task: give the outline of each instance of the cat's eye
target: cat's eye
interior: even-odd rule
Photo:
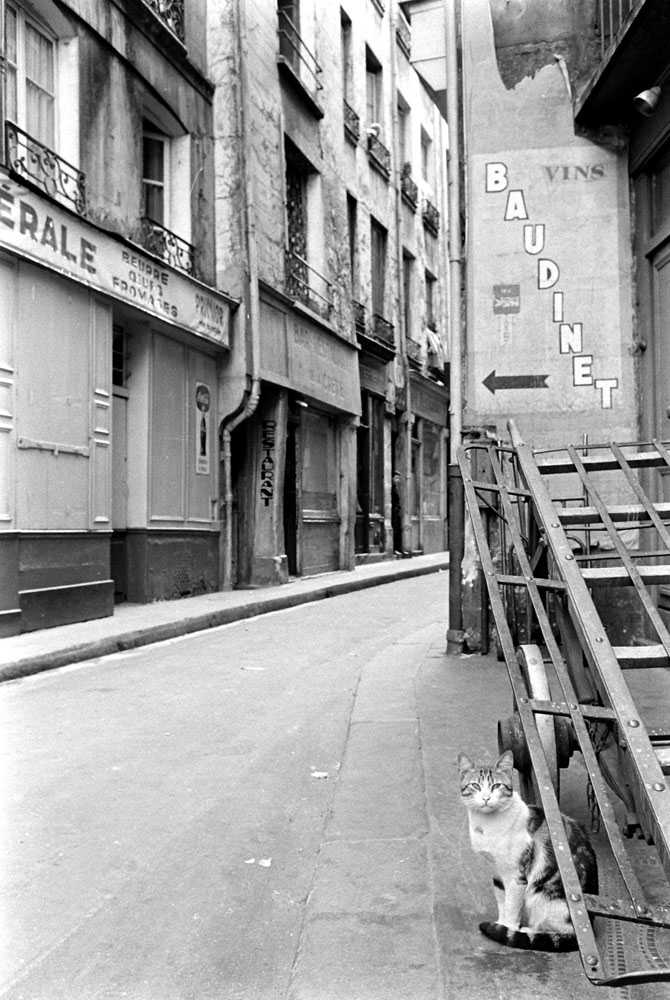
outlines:
[[[494,782],[491,787],[493,791],[494,790],[502,787],[502,783],[498,782]]]
[[[476,782],[472,782],[470,787],[476,791],[480,791],[482,789],[481,788],[480,784]]]

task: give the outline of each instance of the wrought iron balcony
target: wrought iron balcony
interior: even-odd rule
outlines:
[[[143,0],[152,10],[183,43],[185,39],[184,20],[184,0]]]
[[[411,168],[409,168],[409,164],[405,164],[400,178],[402,199],[413,211],[417,211],[419,195],[417,184],[411,179]]]
[[[372,166],[378,170],[387,181],[390,178],[391,166],[391,155],[388,149],[383,145],[374,132],[368,131],[367,136],[367,144],[368,158]]]
[[[82,216],[86,216],[86,203],[85,174],[11,122],[5,121],[6,166],[13,172],[40,189],[50,197],[66,204]]]
[[[379,314],[375,313],[372,318],[373,320],[373,332],[375,337],[384,343],[395,348],[395,330],[393,325]]]
[[[169,230],[145,216],[141,221],[140,228],[140,243],[146,250],[162,259],[168,265],[193,277],[197,276],[197,250],[190,244]]]
[[[346,100],[343,103],[345,135],[356,145],[360,137],[360,118]]]
[[[287,249],[285,253],[286,279],[286,291],[288,295],[314,311],[324,318],[329,318],[334,308],[334,291],[332,283],[298,254]]]
[[[601,57],[604,58],[609,47],[613,42],[618,41],[618,36],[624,26],[628,27],[628,20],[633,7],[642,6],[637,0],[618,0],[614,5],[611,0],[598,0],[597,7],[596,23],[599,29],[601,49]]]
[[[364,304],[352,299],[352,308],[356,330],[365,334],[366,328],[366,313]]]
[[[435,235],[439,232],[440,214],[437,208],[431,203],[429,199],[425,199],[424,201],[422,213],[424,226]]]
[[[323,87],[319,79],[322,69],[313,54],[305,44],[298,31],[285,9],[278,9],[279,24],[278,28],[280,61],[289,66],[311,98],[315,103],[319,92]]]

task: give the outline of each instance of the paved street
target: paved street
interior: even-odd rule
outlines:
[[[494,909],[489,876],[470,852],[465,816],[456,795],[457,750],[496,753],[496,720],[511,708],[505,670],[492,656],[445,657],[446,574],[433,574],[361,591],[6,683],[0,687],[3,787],[2,945],[0,995],[11,1000],[208,1000],[447,1000],[504,997],[575,1000],[591,993],[576,955],[527,954],[504,949],[480,937],[476,924]],[[600,989],[597,996],[636,1000],[652,995],[643,988],[626,993]],[[570,809],[585,809],[581,793]]]

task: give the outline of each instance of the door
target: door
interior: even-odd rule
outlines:
[[[128,402],[127,393],[115,387],[112,400],[112,535],[110,553],[111,573],[114,584],[115,602],[121,602],[127,599],[127,567],[126,544],[128,492],[127,406]]]

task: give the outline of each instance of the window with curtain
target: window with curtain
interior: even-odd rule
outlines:
[[[145,120],[143,124],[143,184],[144,215],[153,221],[161,225],[167,225],[167,182],[168,178],[167,163],[167,151],[168,137],[158,131],[149,121]]]
[[[7,117],[40,143],[53,149],[56,142],[55,127],[56,77],[56,39],[21,7],[9,3],[6,16],[6,68],[7,90]]]

